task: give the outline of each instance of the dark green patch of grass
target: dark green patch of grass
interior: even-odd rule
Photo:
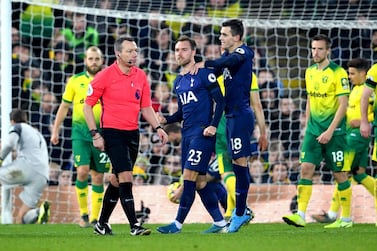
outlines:
[[[164,251],[197,250],[233,251],[262,250],[267,251],[271,250],[288,251],[299,250],[354,251],[375,250],[377,243],[377,227],[373,224],[355,224],[353,228],[343,229],[324,229],[322,224],[309,224],[304,228],[297,228],[283,224],[251,224],[241,228],[239,232],[232,234],[201,234],[202,231],[208,228],[211,224],[185,224],[181,234],[162,235],[155,230],[158,225],[144,225],[152,229],[152,234],[148,236],[130,236],[128,224],[120,225],[121,224],[112,225],[114,236],[98,236],[94,234],[92,229],[81,229],[78,225],[68,224],[47,224],[45,225],[0,225],[0,249],[9,251],[14,250],[26,251],[30,250],[47,251],[58,251],[62,250],[73,251],[80,250],[97,251],[128,251],[139,250],[144,251],[159,250]]]

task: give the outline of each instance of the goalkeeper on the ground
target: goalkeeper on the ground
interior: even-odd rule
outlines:
[[[16,214],[15,221],[16,224],[42,223],[47,223],[50,213],[49,206],[51,205],[47,201],[43,203],[40,208],[37,205],[42,195],[44,188],[48,185],[49,169],[49,157],[46,142],[41,133],[31,126],[27,124],[27,116],[25,112],[16,108],[10,114],[10,119],[11,125],[7,139],[3,141],[0,154],[0,182],[3,190],[6,189],[10,193],[10,188],[16,186],[22,186],[23,189],[19,195],[22,203]],[[11,163],[2,165],[5,158],[14,151],[17,151],[17,155]],[[13,223],[12,212],[10,209],[9,218],[3,215],[3,224]],[[3,214],[5,213],[4,208],[11,208],[10,201],[1,205]],[[1,201],[4,203],[4,197]]]

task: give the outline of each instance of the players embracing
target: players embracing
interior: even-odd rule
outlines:
[[[218,84],[216,76],[212,70],[206,69],[202,69],[196,74],[190,74],[190,71],[195,64],[194,58],[196,50],[196,46],[195,41],[186,36],[182,36],[177,41],[175,48],[175,55],[177,63],[181,66],[181,71],[174,83],[174,89],[178,97],[178,111],[170,116],[160,118],[160,123],[171,123],[183,121],[182,128],[182,158],[183,180],[183,190],[177,215],[175,221],[169,225],[158,227],[157,231],[164,234],[178,233],[181,231],[183,223],[189,212],[195,198],[195,192],[197,191],[205,207],[214,221],[212,226],[202,233],[212,233],[227,232],[227,224],[219,208],[216,192],[207,185],[206,175],[212,154],[215,150],[215,141],[216,129],[218,125],[224,109],[223,97]],[[214,107],[216,102],[215,111]]]

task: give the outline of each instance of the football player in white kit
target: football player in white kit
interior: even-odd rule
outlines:
[[[15,223],[19,224],[24,223],[47,223],[49,215],[49,202],[42,203],[41,208],[37,207],[43,191],[48,184],[49,170],[49,157],[46,142],[41,133],[34,128],[27,124],[27,117],[26,113],[18,109],[14,109],[10,114],[10,121],[11,125],[8,137],[5,142],[1,142],[0,163],[0,182],[2,186],[22,186],[23,189],[19,196],[23,204],[18,209],[15,219]],[[3,160],[15,149],[17,152],[17,156],[11,163],[2,165]]]

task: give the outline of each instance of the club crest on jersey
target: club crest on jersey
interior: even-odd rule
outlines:
[[[322,79],[322,83],[327,83],[328,79],[328,76],[324,76]]]
[[[190,80],[191,84],[190,82],[190,87],[193,87],[194,83],[194,79],[192,77]]]
[[[187,92],[183,92],[185,93],[179,94],[179,96],[180,100],[183,105],[187,104],[191,102],[198,102],[198,100],[194,93],[195,92],[189,91]]]

